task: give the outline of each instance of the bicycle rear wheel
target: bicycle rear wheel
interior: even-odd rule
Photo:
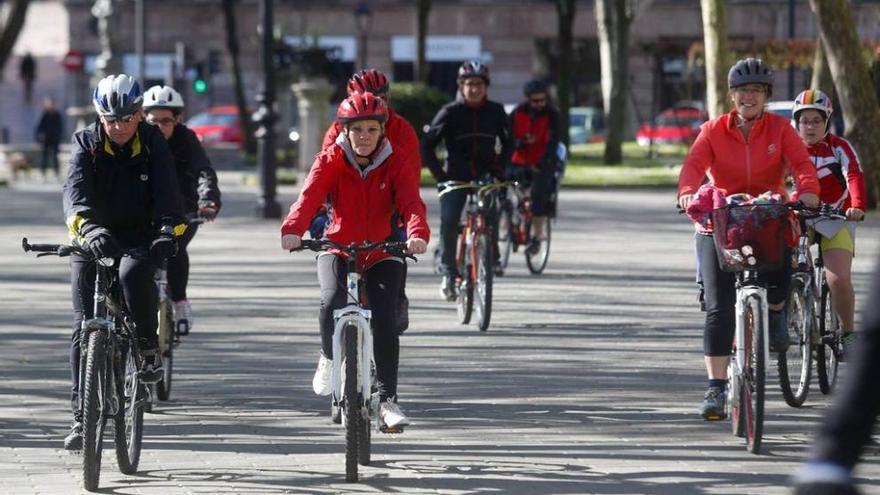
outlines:
[[[537,252],[532,253],[527,249],[525,253],[527,266],[532,274],[541,274],[546,267],[549,257],[551,241],[551,218],[545,218],[544,222],[544,226],[541,233],[536,233],[540,239],[542,237],[546,240],[541,240]]]
[[[760,452],[763,432],[765,380],[765,331],[760,307],[754,302],[750,302],[747,306],[745,334],[746,350],[746,364],[743,376],[743,401],[745,410],[747,450],[756,454]]]
[[[89,491],[95,491],[99,483],[105,421],[106,399],[108,398],[109,376],[107,364],[107,334],[105,330],[95,330],[88,333],[88,340],[85,375],[80,392],[83,396],[83,480],[85,489]]]
[[[834,389],[837,382],[839,366],[839,358],[841,349],[839,321],[833,307],[833,300],[827,283],[822,283],[818,319],[820,327],[819,331],[820,341],[816,343],[817,378],[819,383],[820,391],[824,394],[830,394]]]
[[[138,367],[131,348],[127,347],[125,351],[120,353],[115,366],[117,371],[117,396],[120,401],[119,409],[114,417],[114,432],[117,463],[120,471],[124,474],[133,474],[137,469],[141,452],[143,428],[144,403],[146,398],[146,386],[137,380]]]
[[[358,333],[356,325],[346,325],[343,330],[344,347],[345,351],[343,366],[345,383],[343,392],[344,400],[343,406],[344,414],[344,425],[346,432],[346,482],[354,482],[358,481],[358,443],[360,432],[360,402],[358,396]]]
[[[160,401],[169,401],[172,384],[173,360],[174,335],[175,333],[174,323],[170,300],[167,299],[159,305],[158,324],[158,339],[163,361],[163,378],[160,382],[156,383],[156,388],[157,396]]]
[[[492,295],[494,272],[494,256],[491,241],[491,236],[488,230],[476,236],[474,249],[475,249],[474,261],[476,264],[476,279],[475,288],[477,320],[480,331],[486,331],[489,326],[491,318],[492,302]]]
[[[793,407],[800,407],[807,398],[811,379],[812,361],[812,332],[814,321],[814,304],[812,300],[812,295],[802,278],[796,277],[792,279],[792,284],[788,307],[788,333],[790,341],[799,344],[789,346],[787,352],[779,353],[778,364],[779,383],[786,403]]]

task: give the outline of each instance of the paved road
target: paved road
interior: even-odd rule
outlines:
[[[374,435],[374,465],[363,469],[363,483],[344,484],[343,431],[328,421],[326,400],[314,396],[309,387],[318,352],[316,280],[311,256],[286,254],[277,248],[277,223],[252,219],[253,191],[227,182],[223,218],[200,232],[191,249],[193,261],[190,289],[197,319],[195,329],[176,354],[174,399],[147,416],[143,456],[136,476],[119,475],[111,451],[105,458],[100,486],[108,493],[433,493],[437,494],[530,493],[553,494],[784,494],[786,481],[804,455],[827,401],[816,390],[799,411],[785,406],[773,377],[769,392],[764,456],[751,456],[730,432],[729,423],[705,423],[695,413],[705,387],[701,351],[701,322],[692,281],[691,227],[671,209],[671,191],[564,191],[549,269],[540,277],[529,276],[519,255],[506,276],[498,281],[492,327],[487,334],[455,323],[455,308],[439,300],[429,258],[410,269],[411,328],[402,341],[401,402],[415,422],[402,436]],[[38,242],[63,241],[58,186],[33,184],[0,191],[0,464],[0,493],[79,493],[81,460],[59,448],[70,419],[66,410],[70,306],[65,263],[53,258],[34,259],[16,248],[23,233]],[[865,286],[879,247],[880,222],[872,219],[861,228],[855,265],[856,290],[864,303]],[[858,470],[870,493],[879,493],[880,469],[876,452]],[[425,189],[432,218],[437,220],[435,195]],[[291,201],[294,191],[284,189],[281,200]]]

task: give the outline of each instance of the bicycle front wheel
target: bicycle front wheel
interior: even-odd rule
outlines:
[[[532,274],[539,274],[543,272],[546,267],[549,257],[551,242],[551,218],[545,218],[543,225],[542,232],[536,233],[539,239],[542,239],[538,247],[537,251],[526,250],[526,262],[529,269]]]
[[[814,305],[811,292],[802,278],[796,277],[792,280],[792,284],[788,307],[788,331],[789,341],[798,345],[790,345],[786,353],[779,353],[778,364],[779,383],[786,403],[792,407],[800,407],[805,401],[809,392],[812,366],[812,329],[814,322]]]
[[[110,385],[107,361],[107,333],[103,330],[94,330],[87,334],[88,341],[85,373],[80,392],[83,396],[83,468],[84,488],[89,491],[95,491],[99,483],[104,428],[106,423],[105,411],[106,399],[112,395],[108,393]]]
[[[358,397],[358,328],[354,325],[346,325],[343,330],[345,355],[343,364],[344,378],[343,394],[344,398],[344,425],[346,432],[346,482],[358,482],[358,444],[360,429],[360,401]]]
[[[509,262],[509,259],[515,243],[515,233],[513,225],[513,206],[509,200],[505,200],[502,204],[499,219],[499,244],[500,256],[499,261],[502,268],[506,270]]]
[[[820,390],[824,395],[832,392],[836,385],[838,376],[839,360],[841,349],[839,321],[834,310],[832,297],[827,283],[823,283],[821,291],[818,320],[820,341],[816,343],[817,378]]]
[[[144,405],[146,398],[146,386],[138,381],[138,367],[131,347],[127,347],[126,351],[119,354],[115,368],[117,372],[117,396],[120,400],[119,409],[114,417],[114,432],[117,463],[119,470],[124,474],[132,474],[137,471],[142,445]]]
[[[745,410],[747,450],[756,454],[760,452],[763,432],[765,381],[765,365],[766,341],[761,310],[766,311],[766,308],[762,308],[753,300],[747,307],[745,332],[746,352],[746,361],[743,376],[743,401]]]
[[[160,401],[166,401],[170,399],[172,383],[173,361],[174,331],[174,323],[170,299],[160,303],[158,319],[158,339],[163,361],[163,379],[156,384],[156,388],[157,396]]]
[[[494,271],[494,256],[491,241],[491,236],[489,232],[485,231],[475,237],[475,253],[474,257],[476,277],[475,294],[478,325],[480,331],[486,331],[489,326],[491,318],[493,281]]]

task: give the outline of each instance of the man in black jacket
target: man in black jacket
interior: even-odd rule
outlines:
[[[490,178],[501,179],[512,154],[512,144],[507,116],[502,105],[487,99],[487,88],[490,82],[488,67],[477,60],[464,63],[459,69],[458,82],[461,98],[441,108],[421,142],[421,153],[425,163],[438,183],[451,180],[458,181],[474,181]],[[454,301],[457,297],[456,279],[460,277],[455,264],[455,245],[460,217],[468,195],[467,190],[456,190],[445,194],[440,198],[441,208],[441,238],[440,247],[441,269],[444,274],[440,292],[447,301]],[[493,245],[497,259],[497,220],[490,210],[489,222],[493,229]],[[437,159],[436,148],[442,139],[447,153],[445,166]],[[496,151],[496,145],[500,141],[500,152]]]
[[[144,363],[138,376],[145,383],[159,382],[163,373],[156,334],[158,301],[154,279],[156,260],[173,256],[175,248],[174,235],[182,233],[181,214],[171,153],[160,132],[154,127],[142,122],[140,85],[131,77],[123,74],[102,78],[92,96],[99,120],[74,135],[67,179],[63,188],[63,207],[71,238],[92,253],[94,257],[70,256],[74,319],[70,357],[72,384],[71,404],[74,416],[74,425],[65,440],[65,449],[79,451],[82,447],[81,405],[79,395],[80,340],[82,323],[92,317],[95,273],[94,258],[120,257],[126,250],[140,249],[151,254],[146,257],[124,256],[120,258],[119,276],[123,294],[136,326]]]
[[[47,178],[47,167],[51,166],[57,180],[59,169],[58,155],[63,123],[61,114],[57,109],[54,99],[50,97],[46,97],[44,101],[44,109],[35,132],[37,142],[42,145],[41,170],[44,180]]]
[[[221,206],[221,195],[216,174],[200,142],[194,132],[179,121],[185,107],[181,94],[169,86],[157,85],[145,91],[143,106],[148,124],[156,125],[170,146],[175,162],[180,199],[188,218],[200,217],[210,222],[214,220]],[[192,310],[186,292],[189,273],[189,258],[187,247],[197,232],[198,223],[188,225],[185,233],[177,239],[178,253],[167,261],[167,277],[171,295],[175,328],[180,335],[187,335],[193,326]]]

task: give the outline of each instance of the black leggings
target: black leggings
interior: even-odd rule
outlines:
[[[198,224],[190,224],[183,235],[177,238],[178,251],[174,257],[167,260],[167,279],[172,301],[176,302],[187,299],[186,289],[188,284],[189,268],[189,259],[187,247],[195,235],[198,229]]]
[[[388,259],[375,264],[364,272],[367,296],[372,314],[371,325],[373,334],[374,356],[380,401],[397,395],[397,383],[399,356],[399,337],[396,324],[396,314],[400,292],[400,287],[404,274],[404,264],[398,260]],[[317,270],[321,293],[319,320],[322,342],[322,352],[327,358],[332,358],[332,338],[334,329],[333,310],[341,308],[348,304],[346,262],[343,258],[328,254],[323,254],[318,257]]]
[[[706,318],[704,332],[704,355],[709,356],[730,356],[735,329],[735,302],[736,298],[735,273],[722,271],[718,262],[714,240],[711,235],[696,234],[696,248],[700,275],[702,279],[705,293]],[[783,263],[783,268],[778,271],[762,275],[767,282],[768,294],[768,302],[773,305],[784,303],[787,298],[790,285],[791,271],[791,263]],[[787,249],[783,259],[790,259]]]
[[[120,259],[119,276],[124,298],[135,322],[141,348],[153,348],[157,346],[157,319],[158,303],[156,287],[154,280],[155,266],[150,259],[134,259],[127,256]],[[70,261],[72,294],[74,317],[71,341],[70,360],[72,384],[71,393],[71,404],[75,417],[80,415],[78,398],[81,328],[83,321],[92,318],[94,313],[94,285],[96,273],[95,263],[73,254]]]

